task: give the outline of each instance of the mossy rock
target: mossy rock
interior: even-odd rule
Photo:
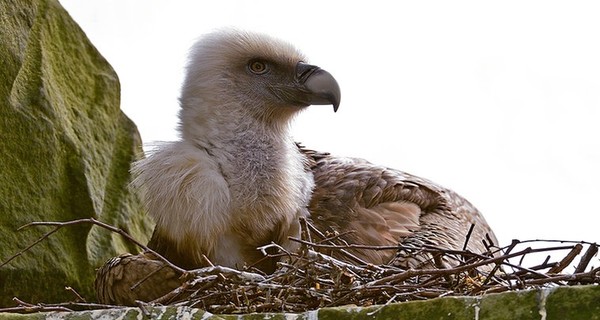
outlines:
[[[2,0],[0,7],[0,145],[0,264],[52,229],[48,227],[34,227],[16,231],[18,227],[33,221],[64,221],[92,217],[124,229],[142,242],[147,241],[153,225],[142,211],[139,199],[129,186],[131,162],[142,154],[140,137],[136,127],[119,109],[120,87],[116,73],[90,42],[83,32],[56,0]],[[13,306],[12,297],[16,296],[30,302],[64,302],[76,298],[64,288],[70,286],[87,299],[94,300],[92,285],[95,269],[110,257],[122,252],[138,250],[119,236],[93,225],[77,225],[60,230],[0,268],[0,306]]]
[[[154,319],[215,319],[238,320],[278,319],[285,320],[295,319],[299,320],[320,319],[350,319],[361,320],[366,319],[385,320],[390,319],[433,320],[452,319],[503,320],[526,319],[548,319],[573,320],[582,319],[591,320],[600,319],[600,287],[596,285],[560,287],[557,288],[515,291],[471,297],[444,297],[421,301],[402,302],[361,308],[351,306],[322,309],[295,314],[283,313],[261,313],[238,315],[214,315],[199,309],[171,306],[163,307],[127,308],[74,312],[48,312],[29,315],[11,314],[0,314],[0,320],[49,319],[139,319],[144,317]]]

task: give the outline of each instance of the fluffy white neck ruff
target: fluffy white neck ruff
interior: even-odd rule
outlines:
[[[251,113],[243,106],[231,104],[208,108],[181,108],[181,124],[182,140],[164,146],[134,166],[138,176],[135,182],[145,190],[145,199],[150,214],[156,220],[158,232],[176,245],[179,254],[188,254],[201,265],[203,253],[216,264],[236,267],[252,261],[258,256],[248,257],[248,252],[256,256],[256,247],[275,241],[287,247],[291,246],[286,237],[298,235],[298,217],[308,214],[306,209],[313,186],[312,174],[305,171],[303,157],[289,135],[287,121],[282,124],[265,122]],[[185,101],[204,104],[208,101]]]

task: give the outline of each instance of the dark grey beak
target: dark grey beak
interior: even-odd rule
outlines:
[[[296,79],[300,85],[306,89],[306,96],[303,97],[304,102],[310,105],[323,105],[332,104],[333,106],[334,112],[336,112],[340,104],[341,94],[339,86],[334,77],[328,72],[316,66],[300,62],[296,66]]]

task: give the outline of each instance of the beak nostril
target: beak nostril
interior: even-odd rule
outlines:
[[[296,66],[296,77],[299,82],[304,83],[308,77],[310,77],[315,71],[319,70],[319,67],[301,62],[298,62]]]

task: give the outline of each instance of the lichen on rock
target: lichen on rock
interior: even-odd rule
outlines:
[[[86,37],[84,33],[56,0],[4,0],[0,5],[0,139],[0,264],[48,231],[48,227],[29,228],[17,233],[16,228],[33,221],[63,221],[93,217],[126,230],[142,242],[146,241],[152,231],[152,223],[142,211],[140,201],[129,185],[131,162],[142,154],[140,138],[135,125],[119,109],[120,89],[116,73]],[[0,306],[13,305],[13,295],[31,302],[55,302],[72,300],[75,296],[63,288],[68,285],[92,301],[94,269],[117,253],[138,250],[118,235],[91,225],[79,225],[62,229],[0,269]]]

